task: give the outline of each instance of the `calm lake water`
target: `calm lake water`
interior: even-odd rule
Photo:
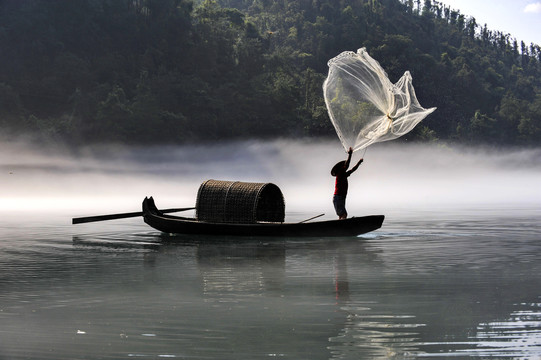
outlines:
[[[111,205],[131,201],[121,197],[124,192],[131,196],[154,183],[161,185],[164,172],[177,183],[187,176],[161,171],[127,187],[125,180],[130,176],[106,175],[114,167],[93,165],[90,169],[75,171],[72,161],[53,167],[30,164],[7,173],[9,164],[4,160],[2,180],[25,175],[4,185],[15,196],[3,198],[0,216],[0,359],[7,359],[271,359],[463,359],[541,359],[541,208],[538,187],[533,186],[540,178],[538,169],[515,178],[534,179],[529,183],[513,182],[513,191],[529,192],[534,201],[487,203],[485,197],[466,198],[464,193],[482,193],[484,180],[458,192],[448,186],[442,192],[452,192],[452,205],[438,206],[420,202],[398,206],[389,201],[379,207],[367,200],[361,207],[352,204],[370,196],[352,191],[351,206],[354,216],[380,212],[387,216],[381,230],[353,238],[256,238],[167,236],[150,228],[139,218],[71,226],[71,217],[124,211]],[[292,221],[305,219],[319,212],[319,206],[287,214]],[[103,206],[96,206],[78,187],[84,177],[90,177],[83,187],[93,189]],[[305,198],[285,195],[295,209],[295,200],[314,206],[308,198],[320,193],[316,185]],[[424,186],[433,191],[449,174],[422,180]],[[192,170],[186,197],[193,197],[198,185]],[[360,184],[376,183],[367,167]],[[191,205],[179,194],[171,207]],[[145,172],[136,166],[125,168],[123,173],[138,174]],[[154,193],[174,188],[170,179],[166,186],[147,190]],[[385,193],[385,181],[369,190]],[[111,190],[106,184],[116,184],[117,198],[111,198]],[[147,192],[133,200],[135,212]],[[43,182],[48,185],[36,192],[34,184]],[[413,178],[413,172],[401,175],[403,179]],[[323,218],[333,218],[332,211]]]
[[[432,213],[389,213],[382,229],[359,237],[334,239],[316,238],[307,239],[170,237],[148,228],[138,219],[73,227],[61,216],[38,214],[24,225],[19,217],[4,213],[0,222],[0,359],[115,359],[134,358],[225,359],[263,359],[267,358],[312,359],[469,358],[540,359],[541,352],[541,209],[474,209]]]

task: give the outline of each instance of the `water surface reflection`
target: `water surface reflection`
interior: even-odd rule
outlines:
[[[0,260],[0,319],[2,326],[0,341],[0,358],[13,359],[108,359],[134,358],[255,359],[274,357],[297,359],[481,358],[536,359],[540,357],[541,317],[540,313],[541,265],[537,258],[541,249],[539,212],[515,211],[513,215],[489,213],[467,214],[468,221],[459,220],[465,213],[446,214],[445,221],[425,214],[397,217],[392,213],[382,230],[358,238],[326,239],[308,239],[169,237],[150,230],[138,220],[78,228],[76,233],[68,226],[3,227]]]

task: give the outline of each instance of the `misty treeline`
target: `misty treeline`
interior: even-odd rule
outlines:
[[[471,143],[540,145],[541,141],[541,48],[535,44],[526,44],[502,32],[490,30],[470,17],[432,0],[195,0],[0,0],[0,124],[4,134],[33,133],[45,138],[77,144],[97,142],[151,143],[180,143],[190,141],[250,137],[293,136],[335,136],[322,97],[322,84],[327,73],[327,61],[341,52],[366,47],[371,56],[380,62],[394,83],[406,69],[411,71],[419,102],[426,107],[438,107],[437,111],[422,122],[408,138],[426,141],[442,139]]]

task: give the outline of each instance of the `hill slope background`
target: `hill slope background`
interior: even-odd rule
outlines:
[[[366,47],[371,56],[378,60],[394,83],[407,70],[411,71],[419,102],[426,107],[438,107],[437,111],[424,121],[407,137],[411,140],[435,141],[439,139],[474,144],[541,145],[541,48],[536,44],[526,44],[506,34],[476,23],[475,19],[432,0],[220,0],[216,1],[158,0],[2,0],[0,7],[0,124],[4,135],[35,134],[41,139],[78,144],[109,142],[156,144],[253,137],[274,137],[335,136],[322,97],[322,84],[327,73],[327,61],[343,51]]]

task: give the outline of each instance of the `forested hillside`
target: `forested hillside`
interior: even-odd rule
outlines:
[[[4,134],[34,133],[44,138],[76,144],[98,142],[151,143],[181,143],[186,141],[279,136],[334,136],[322,96],[322,85],[327,73],[327,61],[341,52],[366,47],[371,56],[380,62],[394,83],[407,69],[411,72],[419,101],[423,106],[439,108],[418,126],[408,138],[429,141],[441,139],[470,143],[541,145],[541,48],[477,23],[475,19],[430,0],[223,0],[213,1],[159,0],[0,0],[0,126]]]

